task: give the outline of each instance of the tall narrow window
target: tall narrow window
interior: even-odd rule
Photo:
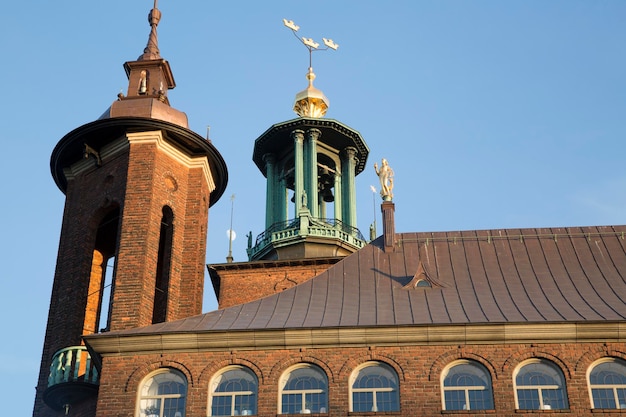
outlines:
[[[568,403],[564,377],[562,371],[554,364],[546,360],[536,359],[532,359],[522,364],[514,374],[516,390],[516,396],[515,397],[518,409],[564,409],[568,408]]]
[[[453,363],[446,368],[442,374],[443,405],[445,410],[477,410],[494,409],[490,374],[482,365],[476,362],[467,360],[460,360]]]
[[[378,362],[367,362],[351,374],[350,382],[351,393],[350,404],[350,411],[355,412],[373,412],[400,411],[398,378],[396,373],[392,368],[385,364]]]
[[[115,208],[106,214],[99,223],[96,233],[95,244],[92,255],[92,262],[89,279],[88,296],[86,306],[83,333],[88,334],[108,330],[110,326],[111,305],[115,280],[115,257],[118,238],[119,216],[119,208]]]
[[[604,358],[593,366],[588,376],[593,408],[602,409],[626,409],[626,361],[614,358]]]
[[[222,416],[253,415],[257,415],[257,402],[258,384],[256,376],[247,368],[239,366],[232,366],[223,370],[213,378],[210,384],[209,401],[210,416]]]
[[[141,383],[139,391],[136,416],[141,417],[184,417],[185,413],[187,382],[185,377],[181,372],[171,369],[160,369],[152,374]]]
[[[101,304],[102,306],[99,318],[99,327],[100,331],[105,331],[109,329],[111,317],[111,312],[112,296],[114,289],[114,278],[116,257],[114,256],[107,260],[103,273],[103,277],[101,290],[102,294]]]
[[[308,364],[301,364],[289,369],[280,379],[279,387],[280,409],[282,414],[326,413],[328,405],[328,384],[326,375],[321,369],[314,365]]]
[[[172,246],[173,232],[173,213],[170,207],[165,206],[162,211],[163,215],[161,221],[160,233],[157,264],[152,323],[160,323],[166,321],[167,317],[167,308],[169,297],[170,271],[171,267]]]

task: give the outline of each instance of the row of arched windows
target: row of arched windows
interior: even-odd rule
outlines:
[[[534,359],[523,362],[513,373],[516,409],[526,410],[541,409],[569,409],[565,380],[562,370],[554,363],[544,359]],[[488,410],[494,408],[493,392],[490,373],[481,363],[465,359],[453,362],[446,367],[441,376],[442,410]],[[383,362],[371,361],[360,365],[350,376],[349,412],[389,412],[400,411],[399,379],[394,369]],[[301,363],[286,370],[279,380],[278,414],[291,414],[328,413],[328,378],[322,369],[313,364]],[[233,365],[220,370],[210,381],[208,416],[257,415],[258,378],[251,369],[239,365]],[[148,376],[140,385],[136,416],[141,417],[184,417],[187,383],[184,374],[172,369],[161,369]],[[626,409],[626,361],[614,358],[603,358],[590,367],[587,375],[592,406],[596,409]]]
[[[547,409],[568,409],[569,405],[564,375],[561,369],[553,362],[543,359],[535,358],[522,362],[513,373],[516,409],[526,410]],[[481,410],[494,408],[490,374],[484,366],[474,361],[460,360],[446,367],[442,375],[442,405],[444,410]],[[598,361],[590,368],[587,377],[593,409],[626,409],[626,361],[614,358],[605,358]]]

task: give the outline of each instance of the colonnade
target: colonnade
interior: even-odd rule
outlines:
[[[294,153],[289,153],[280,161],[274,153],[264,154],[263,159],[265,166],[267,179],[266,198],[266,229],[276,223],[288,220],[288,189],[287,178],[293,165],[294,213],[296,218],[305,207],[313,218],[326,217],[325,202],[320,196],[320,188],[318,170],[318,142],[322,134],[321,130],[314,128],[304,130],[296,129],[291,132],[294,146]],[[348,226],[357,227],[356,214],[356,200],[355,177],[357,150],[353,147],[347,147],[336,151],[333,160],[336,166],[330,167],[334,172],[334,181],[333,185],[334,193],[334,218],[341,221]]]

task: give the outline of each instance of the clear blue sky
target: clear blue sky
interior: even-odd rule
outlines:
[[[371,165],[385,156],[395,171],[396,231],[427,231],[620,224],[626,221],[626,1],[558,1],[366,1],[184,1],[160,0],[163,18],[159,27],[160,54],[170,61],[178,87],[168,94],[173,106],[188,113],[191,128],[203,135],[210,124],[212,139],[229,166],[230,182],[224,197],[210,211],[207,263],[222,263],[227,255],[231,194],[234,199],[235,261],[245,261],[246,232],[263,232],[265,181],[251,160],[254,140],[272,124],[296,117],[291,108],[295,94],[306,87],[307,51],[282,24],[282,17],[295,20],[302,36],[335,39],[340,49],[314,54],[315,83],[332,101],[328,115],[360,131],[371,149],[368,169],[357,178],[359,227],[366,233],[375,215],[370,184],[379,185]],[[2,95],[0,102],[1,171],[5,193],[1,247],[0,306],[0,386],[6,415],[23,416],[31,414],[56,257],[64,199],[50,177],[49,156],[57,141],[70,130],[98,118],[127,84],[122,64],[141,55],[149,30],[146,18],[153,0],[55,1],[32,0],[4,4],[0,32]],[[205,312],[216,307],[212,290],[207,279]]]

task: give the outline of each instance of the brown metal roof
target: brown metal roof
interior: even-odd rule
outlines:
[[[330,268],[324,273],[302,284],[274,295],[248,303],[177,321],[121,332],[125,334],[142,334],[154,332],[192,332],[238,330],[407,325],[503,323],[529,323],[610,321],[626,319],[626,226],[490,230],[475,231],[398,234],[395,252],[382,251],[380,238]]]

